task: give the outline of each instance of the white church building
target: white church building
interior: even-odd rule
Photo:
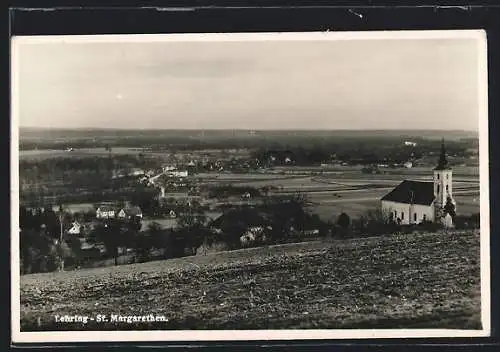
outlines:
[[[385,196],[381,198],[381,203],[382,211],[395,221],[401,224],[417,224],[423,221],[439,222],[451,225],[451,216],[445,213],[444,207],[449,197],[456,209],[456,203],[453,198],[452,191],[452,169],[449,167],[443,142],[441,148],[438,164],[433,171],[433,182],[406,180],[403,181]]]

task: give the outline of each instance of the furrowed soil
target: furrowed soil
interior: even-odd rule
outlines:
[[[446,233],[398,235],[357,239],[322,241],[249,249],[139,264],[50,274],[35,274],[21,277],[21,331],[70,330],[237,329],[380,328],[436,328],[481,329],[480,314],[480,278],[479,231]],[[110,315],[164,315],[169,321],[133,323],[118,322],[56,323],[55,315],[86,315],[95,319],[97,314]]]

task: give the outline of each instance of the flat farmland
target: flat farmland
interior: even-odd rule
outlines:
[[[284,180],[288,180],[302,177],[298,176],[289,176],[279,175],[268,173],[250,173],[246,174],[230,173],[201,173],[190,176],[193,180],[197,180],[203,183],[219,183],[241,185],[257,185],[254,187],[260,187],[259,184],[266,185],[271,183],[275,181]]]
[[[94,204],[92,203],[71,203],[69,204],[64,204],[63,207],[64,211],[70,213],[82,213],[96,210]],[[53,205],[52,210],[56,212],[60,210],[58,205]]]
[[[112,155],[135,155],[142,154],[151,156],[168,158],[173,151],[168,149],[162,150],[152,150],[148,148],[114,147],[113,146],[111,153],[104,148],[77,148],[72,151],[68,151],[60,149],[53,149],[19,150],[19,158],[26,160],[40,160],[57,157],[66,157],[70,156],[75,157],[102,156]],[[217,157],[223,157],[224,154],[230,153],[231,156],[244,157],[248,157],[249,151],[245,149],[227,151],[213,149],[215,150],[202,150],[188,151],[176,150],[175,155],[180,158],[190,159],[192,158],[196,159],[202,156]]]
[[[272,175],[273,177],[245,175],[241,177],[234,175],[225,175],[225,178],[214,178],[214,184],[224,180],[231,180],[234,186],[246,186],[259,188],[265,186],[272,186],[278,189],[272,192],[279,194],[292,194],[300,192],[306,195],[311,204],[308,209],[312,212],[317,213],[323,220],[334,220],[340,213],[345,212],[352,217],[357,217],[363,214],[366,210],[375,208],[380,203],[380,199],[405,179],[432,182],[432,176],[428,176],[429,170],[427,170],[427,175],[412,174],[409,172],[405,175],[376,174],[370,175],[358,173],[336,174],[325,174],[313,176],[295,175]],[[466,215],[479,212],[479,179],[475,176],[454,177],[453,186],[454,196],[457,202],[457,209],[459,214]]]
[[[158,223],[163,229],[169,229],[173,228],[177,226],[177,219],[175,218],[163,218],[153,219],[150,218],[142,220],[142,224],[141,231],[144,231],[148,230],[149,225],[154,222]],[[215,219],[221,215],[222,215],[222,212],[205,212],[205,215],[209,221]]]
[[[306,192],[310,190],[325,189],[342,189],[346,187],[346,185],[341,183],[333,184],[321,182],[310,176],[302,177],[294,176],[296,177],[277,177],[273,179],[263,180],[255,180],[238,182],[233,185],[240,186],[258,187],[271,186],[276,187],[285,191],[295,192],[299,191],[302,192]],[[359,182],[358,184],[362,185],[367,182]]]
[[[72,151],[58,150],[19,150],[19,160],[41,160],[59,157],[70,157],[79,158],[95,156],[122,155],[137,155],[141,154],[160,157],[167,157],[169,152],[150,152],[135,148],[117,147],[112,149],[111,153],[105,150],[105,148],[86,148],[76,149]]]
[[[354,175],[359,175],[359,177],[370,177],[382,175],[385,177],[390,177],[390,176],[402,178],[410,176],[427,176],[432,175],[432,170],[435,165],[433,163],[428,166],[420,166],[409,168],[380,168],[381,174],[365,174],[361,173],[363,166],[352,166],[330,165],[323,167],[318,166],[312,167],[301,167],[293,166],[274,168],[268,171],[272,173],[300,173],[304,175],[313,174],[334,175],[338,177],[348,177]],[[455,177],[479,177],[479,166],[468,166],[456,165],[451,168],[453,168],[453,173]]]
[[[145,263],[58,273],[25,275],[20,280],[20,317],[21,331],[78,330],[141,330],[222,329],[395,328],[425,328],[480,329],[480,282],[479,231],[397,235],[357,239],[340,240],[272,246]],[[99,314],[139,315],[152,314],[165,316],[169,321],[152,323],[119,323],[115,322],[62,324],[55,322],[54,315],[75,314],[93,317]]]
[[[327,192],[323,193],[309,193],[308,198],[312,204],[308,208],[313,213],[317,213],[323,220],[328,221],[328,220],[335,221],[340,213],[345,212],[352,218],[358,217],[370,209],[373,209],[380,205],[380,198],[384,196],[391,189],[383,189],[373,190],[369,189],[367,190],[351,191],[331,193]],[[479,195],[479,191],[464,191],[458,192],[454,197],[457,203],[457,214],[469,216],[480,211]],[[338,194],[334,197],[332,194]]]
[[[431,174],[435,164],[433,164],[427,167],[421,166],[410,168],[387,169],[388,174],[397,175],[421,175],[425,176]],[[454,177],[479,177],[479,166],[469,166],[453,165],[452,168]]]
[[[457,213],[461,215],[469,215],[480,212],[480,206],[479,191],[475,194],[471,194],[457,195],[454,197],[457,204]]]

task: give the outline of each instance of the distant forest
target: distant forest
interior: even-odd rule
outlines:
[[[347,149],[352,149],[353,142],[369,145],[383,140],[385,144],[399,144],[404,140],[411,140],[422,145],[434,145],[442,138],[451,141],[467,143],[470,148],[472,142],[477,143],[478,136],[476,132],[458,131],[322,131],[259,131],[237,130],[122,130],[105,129],[85,130],[41,129],[21,128],[19,150],[48,149],[125,147],[130,148],[148,148],[154,151],[162,151],[167,149],[188,150],[213,149],[257,149],[261,148],[272,149],[283,149],[300,146],[305,148],[322,147],[331,150],[343,145],[348,145]]]

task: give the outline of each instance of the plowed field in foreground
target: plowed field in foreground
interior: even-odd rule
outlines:
[[[58,273],[21,276],[21,331],[52,330],[127,330],[182,329],[374,328],[445,328],[480,329],[480,281],[479,232],[399,235],[325,242],[316,242],[259,248],[123,266]],[[109,320],[111,314],[134,315],[164,315],[169,321],[149,323],[99,323],[90,320],[86,323],[56,323],[55,315],[86,315],[95,319],[98,314],[107,315]]]

